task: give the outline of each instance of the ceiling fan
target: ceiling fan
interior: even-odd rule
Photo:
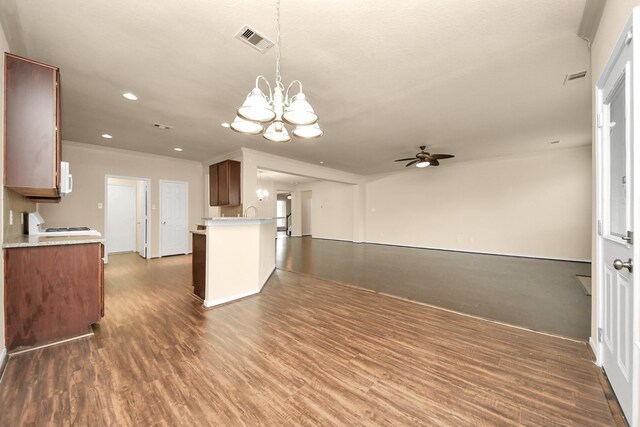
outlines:
[[[440,165],[439,160],[452,158],[456,156],[448,154],[431,154],[425,151],[426,146],[422,145],[424,146],[420,146],[420,152],[415,155],[415,157],[411,158],[397,159],[396,162],[409,161],[405,166],[408,167],[414,165],[421,168],[429,166],[436,166]]]

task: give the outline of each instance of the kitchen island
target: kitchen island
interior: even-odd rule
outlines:
[[[31,236],[26,235],[6,240],[3,245],[5,265],[5,297],[6,345],[9,352],[80,337],[92,333],[91,325],[99,321],[104,315],[103,239],[98,236]]]
[[[203,218],[204,230],[192,231],[194,240],[193,264],[194,284],[194,292],[204,298],[204,307],[209,308],[259,293],[275,268],[275,245],[276,229],[275,218],[222,217],[220,218]],[[204,292],[201,291],[202,287],[197,284],[198,280],[204,280]],[[196,246],[196,240],[201,241]],[[205,274],[198,274],[203,270]]]

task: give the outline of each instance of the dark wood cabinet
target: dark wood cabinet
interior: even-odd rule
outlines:
[[[102,257],[104,246],[100,243],[86,243],[49,246],[26,247],[5,249],[5,295],[6,345],[9,350],[40,345],[82,335],[91,331],[91,324],[98,322],[104,316],[104,273]]]
[[[5,77],[5,160],[4,169],[6,186],[25,196],[38,198],[42,201],[59,201],[61,148],[60,76],[58,68],[6,53],[4,57]]]
[[[192,233],[192,281],[194,290],[194,294],[204,300],[205,299],[206,271],[206,235]]]
[[[227,160],[209,166],[209,178],[210,206],[215,206],[240,205],[241,201],[241,165],[239,161]]]

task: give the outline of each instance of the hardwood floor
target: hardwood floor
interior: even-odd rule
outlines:
[[[283,269],[365,288],[477,316],[548,333],[587,340],[591,333],[591,297],[586,294],[576,275],[590,275],[590,263],[571,262],[447,251],[317,239],[309,237],[288,238],[279,233],[277,241],[277,267]]]
[[[134,255],[112,256],[105,270],[106,282],[105,316],[95,331],[95,338],[34,351],[11,358],[0,386],[0,426],[39,425],[234,425],[422,425],[455,426],[478,425],[545,425],[606,426],[615,424],[585,344],[512,328],[278,269],[261,294],[205,312],[191,294],[190,257],[184,256],[145,261]]]

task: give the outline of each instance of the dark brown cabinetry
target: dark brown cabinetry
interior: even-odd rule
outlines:
[[[209,166],[209,172],[210,206],[225,206],[230,205],[232,206],[241,204],[241,165],[240,161],[227,160]]]
[[[61,128],[59,69],[55,67],[6,53],[4,58],[5,74],[5,162],[4,169],[6,186],[25,196],[37,198],[41,201],[59,201],[61,148]]]
[[[6,345],[9,350],[40,345],[88,333],[91,329],[90,325],[99,321],[104,313],[104,279],[102,255],[104,246],[100,243],[76,244],[13,248],[4,250],[5,264],[5,290]]]
[[[206,235],[192,233],[192,278],[194,290],[194,294],[204,300],[205,298],[206,265]]]

